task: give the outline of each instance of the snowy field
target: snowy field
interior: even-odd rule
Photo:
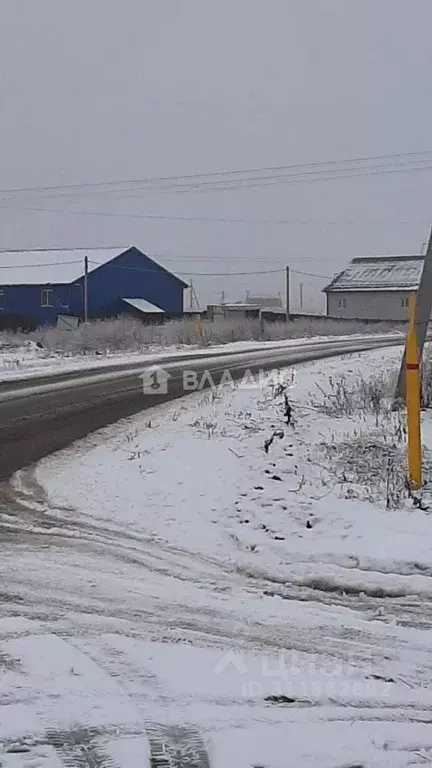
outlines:
[[[400,348],[305,364],[285,373],[289,406],[273,385],[195,394],[107,428],[16,476],[12,487],[4,487],[0,524],[2,555],[0,563],[0,761],[2,768],[61,768],[148,768],[334,768],[425,765],[432,762],[432,612],[431,515],[404,496],[400,461],[404,451],[404,425],[381,404],[374,411],[362,406],[353,382],[386,375],[400,363]],[[426,419],[425,440],[432,447],[432,431]]]

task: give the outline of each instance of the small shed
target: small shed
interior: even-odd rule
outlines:
[[[217,319],[251,319],[259,317],[260,306],[248,303],[238,302],[233,303],[215,304],[211,304],[207,306],[207,316],[209,320],[213,321]]]
[[[409,298],[411,293],[417,290],[423,268],[424,256],[406,256],[357,257],[352,260],[347,268],[338,274],[334,278],[323,290],[326,295],[327,313],[329,317],[367,320],[400,321],[408,320],[409,315]]]
[[[219,319],[240,320],[252,320],[261,318],[265,321],[270,322],[285,322],[286,318],[286,312],[283,308],[277,307],[263,307],[258,304],[253,304],[248,302],[244,303],[239,302],[237,303],[228,303],[216,305],[208,305],[207,310],[207,317],[211,322]]]

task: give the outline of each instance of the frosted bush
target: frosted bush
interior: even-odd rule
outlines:
[[[101,353],[119,351],[144,351],[151,347],[162,347],[198,344],[194,318],[190,318],[168,321],[161,324],[146,324],[132,317],[122,316],[112,319],[93,321],[87,324],[81,323],[76,330],[68,331],[53,327],[40,327],[36,331],[27,333],[7,331],[0,332],[0,345],[19,347],[31,340],[40,342],[46,351],[67,354]],[[257,319],[218,319],[213,322],[202,320],[203,345],[212,345],[240,341],[267,340],[279,340],[305,337],[394,332],[398,329],[393,324],[371,324],[329,319],[324,317],[313,319],[304,318],[292,320],[288,323],[283,322],[265,323],[262,329]]]
[[[347,377],[346,375],[330,376],[328,380],[328,386],[325,390],[318,385],[310,397],[311,405],[318,410],[329,416],[335,417],[352,416],[356,414],[374,414],[377,427],[380,417],[389,417],[392,411],[393,396],[397,379],[397,370],[372,375],[367,378],[359,374],[355,377]]]

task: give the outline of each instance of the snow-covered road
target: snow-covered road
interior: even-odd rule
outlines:
[[[145,352],[132,351],[77,354],[65,354],[39,348],[33,341],[19,347],[0,346],[0,385],[34,379],[49,379],[53,377],[82,372],[95,373],[115,368],[137,367],[170,361],[174,363],[185,358],[214,357],[223,354],[231,355],[263,351],[279,351],[293,347],[302,347],[319,343],[330,343],[340,340],[356,342],[363,339],[367,341],[392,339],[391,334],[369,334],[365,335],[359,334],[351,334],[344,336],[316,336],[305,338],[294,338],[277,341],[242,341],[203,347],[199,345],[158,346],[150,345]],[[393,338],[400,338],[401,334],[395,333]]]
[[[0,523],[2,554],[0,565],[0,760],[2,768],[74,767],[81,768],[279,768],[422,765],[432,761],[432,620],[431,516],[403,501],[400,509],[386,509],[379,480],[366,486],[350,475],[339,476],[330,470],[325,446],[372,429],[368,414],[328,417],[316,406],[317,398],[343,370],[349,378],[379,367],[385,371],[398,364],[401,350],[383,350],[299,366],[290,395],[294,424],[286,424],[283,401],[272,390],[238,389],[221,394],[199,393],[155,409],[111,427],[17,475],[13,486],[4,486]]]

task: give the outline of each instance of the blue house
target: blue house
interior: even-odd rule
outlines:
[[[0,327],[35,327],[39,325],[55,324],[59,315],[70,315],[84,317],[87,294],[88,319],[113,317],[125,313],[139,313],[143,316],[167,314],[171,316],[183,313],[183,293],[187,284],[135,247],[62,250],[3,251],[0,254]]]

